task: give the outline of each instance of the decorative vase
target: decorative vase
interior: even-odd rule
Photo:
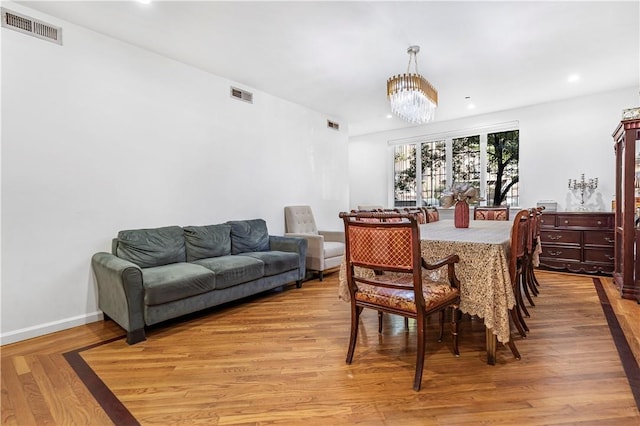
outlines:
[[[469,205],[465,199],[456,202],[454,209],[454,223],[456,228],[469,228]]]

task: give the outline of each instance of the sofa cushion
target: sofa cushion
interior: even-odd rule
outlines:
[[[144,301],[146,305],[157,305],[204,293],[215,289],[216,278],[214,273],[210,270],[202,266],[189,263],[176,263],[172,264],[142,269],[143,281],[143,285],[145,289]]]
[[[231,254],[231,225],[227,224],[215,224],[217,225],[199,226],[190,226],[184,227],[184,237],[185,241],[187,262],[192,262],[199,259],[222,256]]]
[[[117,242],[115,255],[123,259],[130,261],[142,268],[159,266],[186,261],[185,249],[185,245],[182,228],[178,226],[168,226],[159,228],[131,230],[124,230],[119,232],[117,238]]]
[[[242,256],[230,255],[198,260],[193,263],[207,268],[215,273],[216,279],[216,289],[223,289],[264,277],[264,263],[257,259],[246,256]]]
[[[269,237],[266,222],[262,219],[252,219],[254,220],[234,221],[226,222],[231,225],[231,253],[234,254],[249,252],[266,251],[270,250],[269,243]]]
[[[258,252],[244,253],[238,256],[243,256],[252,257],[261,260],[264,264],[264,276],[270,276],[297,269],[299,266],[299,257],[298,253],[277,251],[267,251],[265,252]]]

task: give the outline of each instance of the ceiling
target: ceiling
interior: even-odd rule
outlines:
[[[409,58],[406,50],[409,45],[419,45],[418,69],[439,91],[439,105],[435,120],[442,121],[622,88],[640,86],[640,3],[636,1],[570,1],[558,2],[490,1],[486,2],[432,1],[285,2],[152,1],[149,5],[136,2],[77,2],[17,2],[23,5],[229,79],[250,90],[257,89],[326,114],[330,118],[348,124],[351,136],[409,126],[397,118],[386,118],[390,110],[386,97],[386,80],[392,75],[406,72]],[[575,72],[581,76],[578,81],[569,84],[568,77]],[[471,101],[476,109],[467,108]]]

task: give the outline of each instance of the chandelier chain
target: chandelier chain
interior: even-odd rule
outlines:
[[[417,60],[417,56],[416,52],[412,51],[410,51],[409,54],[410,56],[407,69],[407,74],[411,74],[410,69],[412,59],[415,65],[415,74],[419,74]]]

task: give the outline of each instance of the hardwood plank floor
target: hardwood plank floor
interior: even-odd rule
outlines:
[[[347,304],[337,300],[338,273],[326,275],[324,282],[307,281],[301,290],[292,286],[150,329],[146,342],[131,346],[126,344],[123,331],[112,322],[101,322],[1,347],[2,425],[78,424],[95,425],[122,424],[205,424],[212,425],[287,424],[447,425],[479,424],[537,425],[544,424],[583,424],[639,425],[640,413],[629,382],[640,378],[626,376],[592,277],[536,271],[542,289],[527,321],[531,331],[526,339],[515,339],[523,359],[515,360],[508,349],[499,345],[496,366],[487,366],[482,321],[466,317],[461,321],[460,358],[452,356],[450,337],[439,344],[436,340],[437,315],[432,319],[421,392],[411,390],[415,363],[415,323],[406,331],[401,317],[385,316],[383,334],[378,334],[376,312],[364,312],[353,364],[345,364],[350,318]],[[636,360],[640,358],[640,305],[620,299],[609,277],[599,279]],[[82,382],[69,363],[87,367],[79,372],[87,383]]]

